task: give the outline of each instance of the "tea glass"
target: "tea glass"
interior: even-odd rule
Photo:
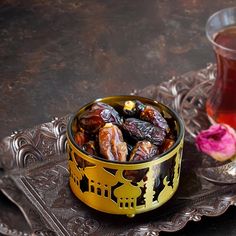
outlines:
[[[229,125],[236,129],[236,7],[229,8],[223,9],[213,14],[208,20],[206,24],[206,35],[208,39],[211,43],[213,47],[216,59],[216,79],[210,93],[206,103],[206,111],[208,116],[211,123],[224,123]]]

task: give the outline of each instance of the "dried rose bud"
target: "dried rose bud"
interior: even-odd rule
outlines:
[[[122,133],[118,127],[117,126],[110,123],[107,123],[106,125],[99,130],[99,142],[100,152],[103,157],[109,160],[115,160],[123,162],[125,163],[128,152],[127,148],[127,144],[124,142]]]
[[[235,155],[236,155],[236,131],[229,126],[224,124],[215,124],[217,125],[212,125],[209,129],[201,131],[197,136],[196,139],[196,145],[198,149],[199,150],[209,155],[218,161],[225,161],[231,158]]]

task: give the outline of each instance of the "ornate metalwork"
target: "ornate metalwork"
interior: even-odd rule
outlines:
[[[12,178],[9,178],[5,177],[1,179],[0,184],[0,188],[2,192],[3,193],[14,203],[16,204],[26,218],[26,220],[28,223],[27,230],[21,231],[15,228],[12,228],[12,224],[16,219],[12,218],[12,214],[9,214],[10,218],[6,218],[7,216],[6,212],[3,213],[5,213],[3,218],[0,218],[0,233],[7,235],[22,236],[22,235],[26,236],[31,235],[34,233],[40,235],[42,232],[44,236],[49,235],[51,236],[56,234],[53,231],[48,228],[48,224],[40,214],[35,207],[29,204],[29,200],[27,199],[27,195],[20,190],[16,185]]]
[[[186,138],[194,138],[201,128],[202,129],[207,128],[210,124],[205,112],[205,102],[208,93],[215,79],[216,67],[214,64],[210,64],[205,68],[198,71],[192,71],[185,74],[181,76],[175,77],[168,81],[164,82],[159,85],[151,85],[141,90],[136,90],[131,94],[152,98],[157,100],[171,107],[177,111],[182,117],[185,123],[185,127],[190,135]]]
[[[48,159],[58,154],[65,152],[66,132],[66,125],[68,120],[70,116],[69,115],[59,119],[55,118],[50,122],[39,125],[31,129],[20,131],[16,131],[10,136],[3,139],[0,145],[0,152],[1,156],[0,161],[0,168],[7,170],[19,169],[31,166],[36,163],[41,162]],[[8,157],[11,156],[11,158]]]
[[[184,120],[185,124],[185,126],[189,134],[194,138],[200,130],[206,129],[209,127],[210,123],[205,111],[205,107],[206,99],[213,84],[214,80],[205,80],[194,87],[185,95],[179,109],[180,114]]]
[[[182,156],[183,141],[182,140],[174,150],[173,148],[171,155],[167,155],[164,160],[159,159],[155,159],[151,161],[137,165],[134,164],[129,167],[123,165],[93,160],[93,163],[84,157],[77,155],[77,160],[79,159],[80,163],[87,163],[82,166],[76,161],[74,156],[76,152],[79,153],[68,140],[70,150],[70,155],[69,165],[70,173],[70,186],[75,195],[82,201],[94,208],[106,212],[131,216],[133,217],[136,213],[140,213],[159,207],[164,203],[171,198],[177,189],[179,182],[180,167]],[[140,180],[130,181],[130,179],[126,179],[123,173],[130,170],[144,173]]]
[[[210,181],[222,184],[228,183],[229,184],[235,184],[236,182],[236,162],[234,161],[223,165],[214,167],[203,168],[199,168],[199,175],[200,175],[209,181]]]
[[[25,230],[13,229],[12,218],[7,216],[8,212],[4,212],[6,216],[5,219],[0,212],[0,233],[7,235],[90,235],[118,235],[122,236],[129,235],[158,235],[162,231],[173,232],[181,229],[190,221],[199,221],[204,216],[217,216],[223,214],[230,205],[236,205],[236,184],[226,185],[218,185],[208,181],[200,175],[199,168],[203,169],[211,166],[212,160],[198,152],[193,144],[192,139],[197,132],[200,121],[198,116],[194,115],[195,123],[187,123],[189,114],[192,114],[192,109],[202,109],[202,104],[195,103],[193,96],[200,91],[193,88],[206,88],[203,84],[209,82],[215,67],[211,65],[209,67],[200,71],[190,73],[163,83],[159,86],[153,85],[135,93],[144,96],[154,98],[172,106],[181,113],[189,132],[185,142],[179,189],[172,199],[156,210],[138,215],[131,219],[125,217],[101,213],[90,208],[77,199],[71,192],[68,184],[69,174],[67,169],[68,165],[64,152],[65,144],[65,127],[69,116],[23,131],[18,132],[4,139],[0,144],[0,165],[5,171],[0,180],[0,189],[21,211],[28,224]],[[205,99],[205,94],[201,93],[200,99]]]

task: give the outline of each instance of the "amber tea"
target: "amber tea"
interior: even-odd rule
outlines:
[[[233,26],[224,28],[225,29],[221,30],[213,36],[213,42],[217,65],[217,75],[216,80],[206,104],[206,108],[209,118],[215,122],[220,123],[225,123],[230,125],[236,129],[236,25]]]

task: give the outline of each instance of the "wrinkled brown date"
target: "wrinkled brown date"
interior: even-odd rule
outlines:
[[[104,127],[100,128],[99,133],[99,142],[100,152],[103,157],[109,160],[115,161],[114,160],[118,161],[125,162],[128,153],[127,146],[126,142],[124,142],[122,133],[120,129],[117,126],[110,123],[107,123]]]
[[[76,143],[80,146],[84,145],[87,141],[88,143],[88,138],[85,134],[84,132],[80,131],[79,131],[75,134],[74,138]]]
[[[89,142],[85,143],[82,147],[82,149],[88,153],[93,155],[97,155],[98,154],[96,149],[96,145],[95,141],[90,140]]]
[[[80,118],[79,120],[79,124],[86,132],[91,133],[95,133],[106,123],[112,123],[118,125],[122,124],[122,120],[118,112],[111,106],[107,104],[100,102],[96,102],[98,103],[93,104],[91,108],[83,113]]]
[[[174,144],[175,142],[175,140],[168,138],[166,138],[163,143],[161,147],[161,151],[164,152],[171,148]]]
[[[159,127],[167,132],[169,132],[169,127],[166,120],[164,118],[158,110],[151,106],[147,105],[140,114],[140,119],[147,121],[158,127]]]
[[[148,141],[144,140],[145,141],[138,141],[132,151],[130,155],[130,157],[129,161],[137,161],[146,160],[152,157],[157,154],[158,154],[158,149],[155,145]]]
[[[152,106],[143,104],[143,103],[137,100],[133,101],[126,101],[124,105],[123,111],[126,115],[140,118],[142,120],[147,121],[153,124],[154,125],[159,127],[168,132],[169,132],[169,128],[166,120],[165,119],[157,109]]]
[[[149,141],[154,144],[158,146],[162,144],[165,138],[166,132],[159,127],[153,125],[148,122],[144,121],[134,118],[127,118],[122,125],[122,128],[126,131],[127,131],[131,138],[133,138],[137,140],[145,140]]]
[[[130,156],[130,160],[128,161],[143,161],[148,159],[158,154],[158,147],[148,141],[144,141],[146,140],[142,141],[138,141],[132,151]],[[138,182],[145,177],[146,173],[148,169],[146,167],[145,169],[139,170],[125,170],[124,173],[124,177],[135,182]]]
[[[136,183],[141,181],[141,180],[146,178],[146,174],[148,170],[148,168],[143,168],[145,169],[133,170],[125,170],[123,173],[123,175],[126,179],[131,180],[133,181],[131,182],[136,182]]]

